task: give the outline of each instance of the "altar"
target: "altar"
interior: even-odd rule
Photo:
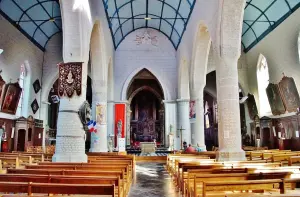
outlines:
[[[141,155],[155,155],[156,147],[156,142],[140,142],[141,151]]]

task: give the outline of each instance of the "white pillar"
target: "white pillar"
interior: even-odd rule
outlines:
[[[202,87],[198,93],[197,99],[195,101],[196,117],[195,126],[195,130],[194,137],[195,145],[199,145],[203,150],[206,150],[205,139],[204,122],[204,108],[203,93],[203,89]]]
[[[107,102],[103,101],[98,101],[101,100],[102,93],[94,93],[93,91],[93,102],[92,106],[93,114],[93,120],[95,120],[97,124],[96,123],[97,132],[95,133],[91,133],[91,141],[90,152],[106,152],[108,151],[107,140],[108,142],[107,131]]]
[[[114,101],[108,101],[107,104],[107,135],[114,135],[114,120],[115,122],[114,117]]]
[[[217,157],[219,161],[224,161],[245,160],[245,152],[242,150],[241,135],[239,100],[238,73],[238,69],[237,64],[238,58],[222,58],[217,65],[217,71],[216,69],[217,79],[217,89],[218,115],[219,119],[218,126],[219,151]]]
[[[86,92],[87,70],[87,63],[82,63],[82,92],[80,96],[77,96],[75,92],[72,98],[64,97],[60,98],[60,103],[58,116],[57,127],[56,146],[55,153],[52,159],[55,162],[87,162],[87,156],[85,153],[85,131],[83,130],[83,126],[79,117],[78,111],[81,106],[86,99]]]
[[[179,130],[182,126],[182,129],[184,129],[182,132],[182,141],[186,140],[185,141],[189,144],[191,143],[191,132],[189,116],[189,99],[179,99],[177,100],[177,104],[178,114],[177,112],[178,118],[178,122],[177,127]],[[179,140],[181,140],[180,138]]]
[[[177,133],[177,106],[176,101],[165,101],[167,100],[163,101],[165,105],[165,141],[166,147],[170,147],[169,140],[170,127],[171,125],[173,135],[174,137],[174,148],[175,150],[179,150],[180,148],[180,138],[178,141],[177,136],[178,138]]]

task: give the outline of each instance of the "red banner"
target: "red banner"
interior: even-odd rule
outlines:
[[[121,137],[124,138],[125,136],[125,123],[126,125],[125,118],[125,104],[115,104],[115,135],[117,140],[118,132],[118,127],[121,127]]]

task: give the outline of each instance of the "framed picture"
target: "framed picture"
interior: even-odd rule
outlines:
[[[297,110],[297,109],[300,105],[299,93],[298,93],[296,85],[293,78],[291,77],[283,77],[281,81],[279,83],[279,87],[282,99],[285,107],[288,112],[296,112]]]
[[[273,115],[277,115],[284,114],[285,112],[285,108],[280,94],[278,85],[276,84],[269,83],[268,88],[267,86],[266,91],[269,102],[271,109]]]
[[[248,95],[247,104],[249,115],[252,120],[254,120],[254,118],[257,114],[258,116],[258,111],[254,95],[253,95],[249,93]]]
[[[35,79],[35,83],[34,81],[33,86],[35,93],[38,93],[39,92],[41,88],[40,83],[38,78],[36,81]]]
[[[196,108],[195,104],[196,106],[196,101],[193,101],[193,100],[189,102],[189,107],[190,105],[189,110],[189,118],[191,119],[195,119],[196,117]]]
[[[0,108],[1,110],[1,106],[4,95],[5,86],[5,82],[1,76],[0,77]]]
[[[19,100],[21,95],[22,90],[19,85],[17,81],[16,83],[13,83],[7,84],[7,90],[6,90],[2,105],[1,111],[5,113],[14,114],[15,114],[17,109]]]
[[[34,114],[38,111],[39,107],[37,100],[36,99],[32,102],[31,107]]]

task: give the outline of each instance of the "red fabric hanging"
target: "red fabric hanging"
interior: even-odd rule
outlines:
[[[123,121],[122,122],[122,126],[121,137],[124,138],[125,136],[124,130],[125,126],[125,104],[115,104],[115,135],[117,138],[118,132],[118,130],[117,125],[119,120]]]

